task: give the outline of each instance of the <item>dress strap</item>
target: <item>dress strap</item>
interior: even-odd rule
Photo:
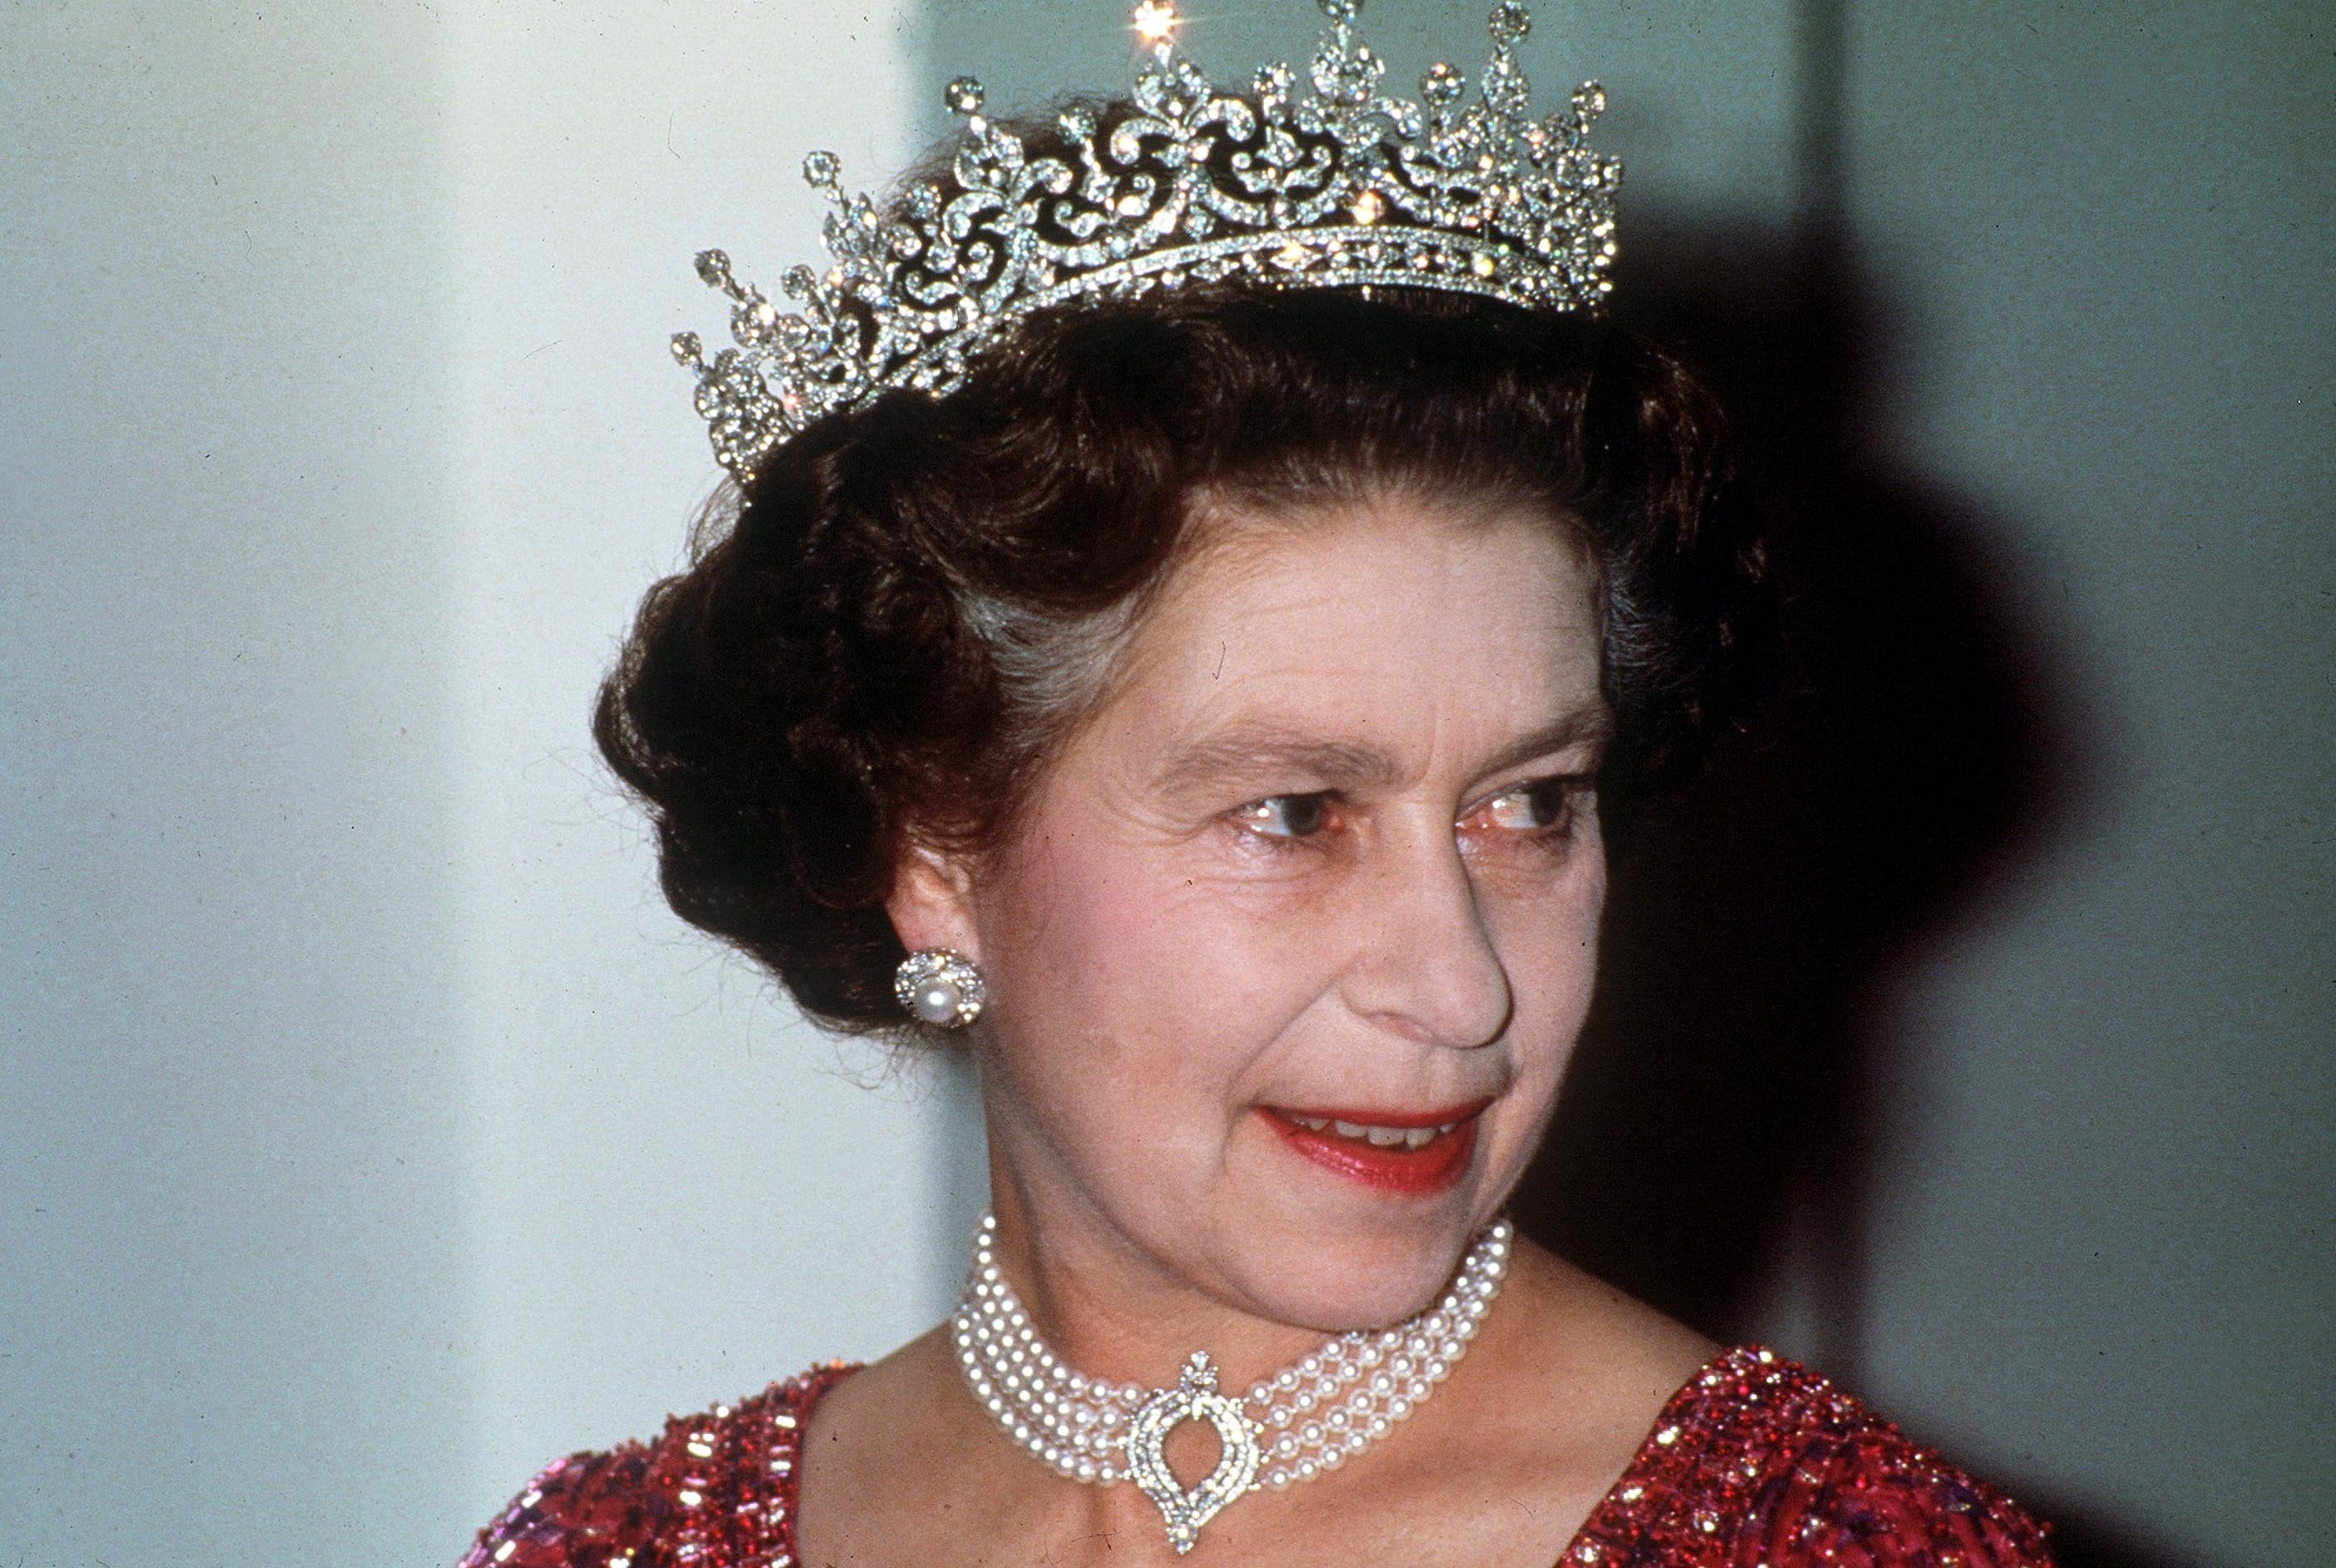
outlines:
[[[1915,1568],[1916,1563],[1957,1563],[1967,1568],[2051,1568],[2046,1528],[2004,1495],[1960,1471],[1821,1376],[1755,1343],[1715,1356],[1667,1401],[1639,1452],[1570,1544],[1557,1568],[1716,1568],[1747,1562],[1776,1568]]]
[[[793,1568],[799,1556],[793,1531],[802,1433],[817,1399],[858,1368],[834,1361],[734,1405],[669,1419],[657,1439],[567,1456],[544,1468],[479,1536],[460,1568]]]

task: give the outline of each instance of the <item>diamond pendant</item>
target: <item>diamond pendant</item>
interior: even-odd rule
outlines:
[[[1262,1460],[1259,1428],[1245,1414],[1240,1402],[1217,1392],[1217,1375],[1205,1351],[1192,1354],[1175,1388],[1155,1391],[1134,1413],[1126,1442],[1127,1475],[1162,1511],[1169,1542],[1180,1555],[1191,1551],[1202,1528],[1228,1505],[1259,1487],[1256,1477]],[[1163,1450],[1166,1434],[1185,1420],[1206,1420],[1219,1435],[1223,1449],[1213,1470],[1189,1490],[1182,1486],[1165,1462]]]

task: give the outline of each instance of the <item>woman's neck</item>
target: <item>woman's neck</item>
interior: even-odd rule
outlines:
[[[1348,1328],[1380,1328],[1385,1324],[1312,1325],[1287,1322],[1211,1295],[1122,1232],[1089,1201],[1042,1195],[1025,1183],[1004,1178],[993,1182],[994,1258],[1043,1341],[1067,1368],[1093,1380],[1159,1388],[1173,1386],[1193,1352],[1207,1352],[1227,1390],[1244,1389],[1293,1365]]]

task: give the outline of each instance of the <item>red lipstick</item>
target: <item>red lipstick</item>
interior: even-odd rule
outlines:
[[[1414,1113],[1371,1110],[1258,1107],[1258,1114],[1291,1151],[1335,1174],[1383,1192],[1402,1196],[1431,1196],[1452,1189],[1463,1176],[1472,1158],[1481,1114],[1492,1102],[1488,1099],[1438,1110]],[[1385,1146],[1337,1130],[1339,1122],[1352,1127],[1411,1131],[1447,1127],[1415,1147],[1405,1142]]]

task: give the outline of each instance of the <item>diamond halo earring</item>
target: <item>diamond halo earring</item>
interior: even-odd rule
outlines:
[[[901,1007],[915,1021],[939,1028],[952,1030],[968,1027],[980,1016],[986,1000],[986,987],[978,968],[954,950],[935,948],[915,950],[900,962],[894,975],[894,993]]]

